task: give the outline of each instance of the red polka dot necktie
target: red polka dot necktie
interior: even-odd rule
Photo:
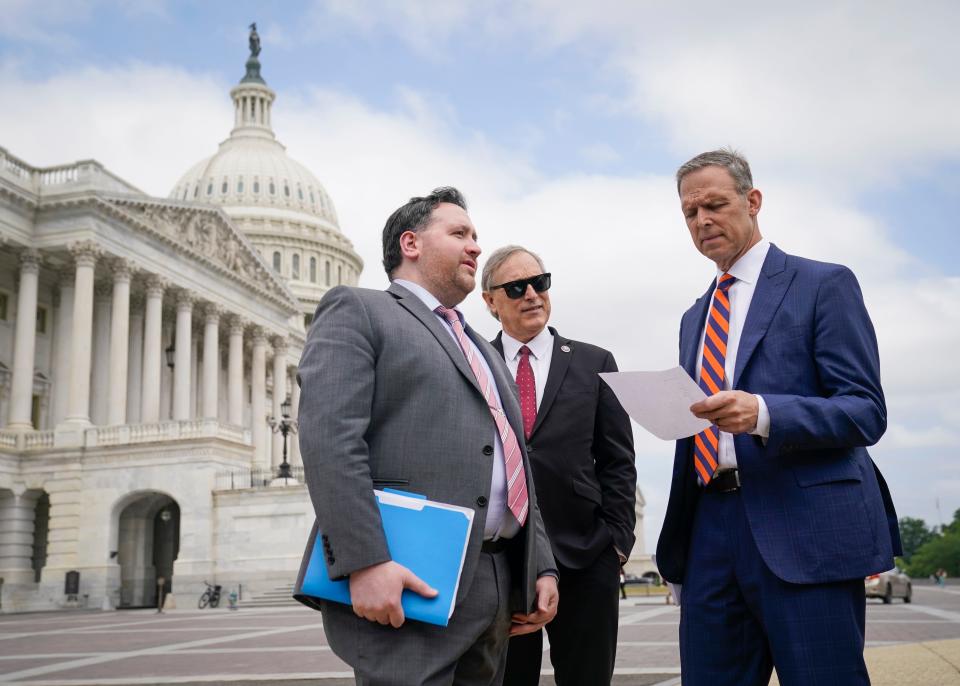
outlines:
[[[730,305],[728,293],[736,278],[725,272],[718,280],[706,322],[699,385],[708,397],[724,389],[726,356],[730,314]],[[711,481],[719,465],[719,430],[716,425],[712,425],[695,436],[694,455],[694,465],[704,485]]]
[[[517,521],[522,527],[527,516],[529,504],[525,474],[520,447],[516,436],[500,405],[492,383],[489,378],[465,332],[463,325],[456,310],[439,305],[435,310],[449,323],[477,381],[493,418],[502,443],[507,484],[507,506]]]
[[[525,438],[529,440],[537,415],[537,403],[535,379],[530,361],[531,350],[525,345],[520,348],[520,357],[517,370],[516,381],[519,391],[521,409],[523,421]]]

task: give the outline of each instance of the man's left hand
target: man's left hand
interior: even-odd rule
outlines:
[[[699,418],[706,419],[714,424],[722,431],[733,434],[748,433],[756,429],[759,411],[759,403],[756,397],[752,394],[741,391],[721,391],[690,406],[690,411]]]
[[[536,580],[537,603],[535,611],[529,614],[515,613],[512,617],[512,624],[510,630],[510,636],[532,633],[539,630],[554,618],[557,611],[559,596],[557,579],[551,575],[544,575]]]

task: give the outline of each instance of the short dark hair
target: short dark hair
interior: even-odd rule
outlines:
[[[676,178],[678,193],[683,178],[688,174],[710,166],[718,166],[726,169],[734,181],[737,192],[741,195],[746,195],[753,187],[752,175],[749,164],[744,156],[734,148],[723,148],[702,153],[681,165],[676,174]]]
[[[413,197],[405,204],[393,212],[387,220],[382,233],[383,255],[383,266],[388,276],[392,276],[393,272],[403,262],[398,239],[405,231],[417,232],[429,225],[433,210],[441,203],[451,203],[467,210],[466,200],[460,191],[451,186],[435,188],[429,195],[422,197]]]

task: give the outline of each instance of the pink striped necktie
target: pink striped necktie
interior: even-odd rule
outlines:
[[[507,505],[521,527],[525,522],[529,506],[526,482],[520,447],[516,436],[500,406],[495,390],[475,351],[474,347],[468,339],[457,312],[453,309],[440,306],[434,310],[444,318],[452,328],[462,351],[477,380],[495,423],[503,446],[507,483]]]
[[[524,345],[520,348],[520,357],[517,370],[516,381],[519,391],[525,438],[529,441],[537,415],[536,383],[530,360],[531,351],[528,346]]]
[[[730,315],[730,305],[728,293],[736,278],[725,272],[719,277],[706,322],[699,385],[708,397],[724,389],[725,373],[725,364]],[[719,430],[716,425],[712,425],[695,436],[694,453],[694,465],[704,485],[711,481],[719,465]]]

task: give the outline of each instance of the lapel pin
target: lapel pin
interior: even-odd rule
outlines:
[[[565,353],[567,353],[571,352],[571,348],[567,345],[565,344],[560,346],[560,350]]]

